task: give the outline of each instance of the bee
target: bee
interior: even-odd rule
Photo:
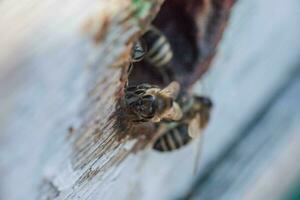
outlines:
[[[155,67],[163,78],[164,82],[171,82],[166,72],[165,66],[170,62],[173,57],[173,52],[170,44],[166,37],[163,33],[153,26],[150,26],[148,30],[133,44],[131,52],[131,61],[128,70],[129,75],[131,71],[135,62],[138,62],[144,59],[148,63]]]
[[[183,116],[181,120],[177,122],[163,123],[160,130],[159,136],[154,143],[153,148],[158,151],[165,152],[172,151],[186,145],[194,139],[200,136],[204,128],[206,127],[209,120],[210,112],[212,107],[212,103],[210,99],[205,97],[198,96],[194,96],[187,102],[185,102],[186,106],[183,106]]]
[[[147,52],[145,56],[146,61],[154,65],[155,67],[160,68],[166,65],[170,62],[173,57],[173,52],[170,44],[168,40],[164,34],[155,27],[154,26],[150,26],[150,27],[144,34],[141,39],[141,42],[146,44],[147,48],[148,48]]]
[[[175,82],[171,82],[166,88],[162,89],[157,86],[148,84],[141,84],[137,86],[129,87],[125,88],[125,93],[124,102],[130,117],[131,121],[136,122],[145,122],[149,121],[154,122],[159,122],[163,119],[175,120],[180,120],[182,116],[182,112],[180,107],[177,102],[173,101],[175,100],[178,94],[180,87],[178,83],[174,81]]]

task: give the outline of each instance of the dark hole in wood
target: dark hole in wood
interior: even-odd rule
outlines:
[[[233,0],[166,0],[156,18],[154,19],[153,24],[156,27],[166,36],[170,43],[174,54],[173,58],[169,64],[165,66],[166,72],[169,78],[168,82],[164,81],[160,71],[154,66],[144,61],[134,64],[134,68],[129,78],[129,84],[133,86],[144,82],[161,86],[165,86],[169,82],[175,80],[179,82],[183,88],[187,88],[198,80],[208,68],[211,61],[215,53],[215,49],[224,29],[229,14],[230,8],[235,1]]]
[[[221,37],[229,15],[234,0],[166,0],[157,16],[154,20],[152,24],[156,27],[166,36],[170,43],[173,51],[173,59],[165,68],[170,81],[165,81],[161,73],[158,68],[144,61],[135,63],[128,80],[129,86],[133,86],[144,83],[154,84],[163,87],[167,85],[171,81],[179,81],[182,91],[186,92],[208,69],[215,54],[216,47]],[[139,126],[140,130],[138,132],[129,130],[131,126],[128,123],[125,110],[117,109],[116,115],[118,116],[117,125],[118,129],[129,133],[134,138],[135,135],[143,135],[146,130],[151,133],[156,130],[153,123],[145,123],[153,127],[151,128],[138,124],[134,124],[134,126]],[[122,108],[122,101],[120,101],[119,107]]]

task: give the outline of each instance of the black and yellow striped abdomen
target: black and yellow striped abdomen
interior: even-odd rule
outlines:
[[[181,148],[183,146],[189,143],[192,139],[189,135],[188,133],[188,129],[187,124],[180,124],[177,126],[169,130],[163,135],[159,138],[158,138],[154,144],[153,149],[157,150],[158,151],[170,151]]]
[[[151,26],[149,30],[144,34],[142,38],[145,42],[147,46],[148,50],[148,51],[146,55],[146,60],[151,63],[157,67],[160,67],[168,64],[172,58],[173,54],[170,43],[169,42],[165,36],[157,29],[155,27]]]

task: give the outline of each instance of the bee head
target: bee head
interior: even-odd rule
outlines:
[[[206,110],[210,111],[213,106],[213,104],[211,100],[209,98],[201,96],[194,96],[196,108],[198,111],[198,109],[201,110]]]
[[[135,109],[137,114],[139,115],[143,118],[149,119],[153,117],[154,117],[155,111],[155,97],[151,95],[144,95],[139,101],[136,105]]]

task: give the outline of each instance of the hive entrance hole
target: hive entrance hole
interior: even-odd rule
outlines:
[[[134,66],[128,78],[130,87],[132,86],[144,83],[156,84],[162,87],[167,85],[171,81],[175,80],[184,86],[186,81],[193,73],[198,62],[199,54],[197,43],[197,28],[192,13],[188,8],[195,8],[201,6],[201,1],[192,1],[166,0],[162,6],[160,11],[152,24],[164,34],[170,43],[173,53],[173,57],[169,64],[164,67],[164,72],[168,77],[167,81],[163,76],[161,70],[144,60],[134,64]]]

